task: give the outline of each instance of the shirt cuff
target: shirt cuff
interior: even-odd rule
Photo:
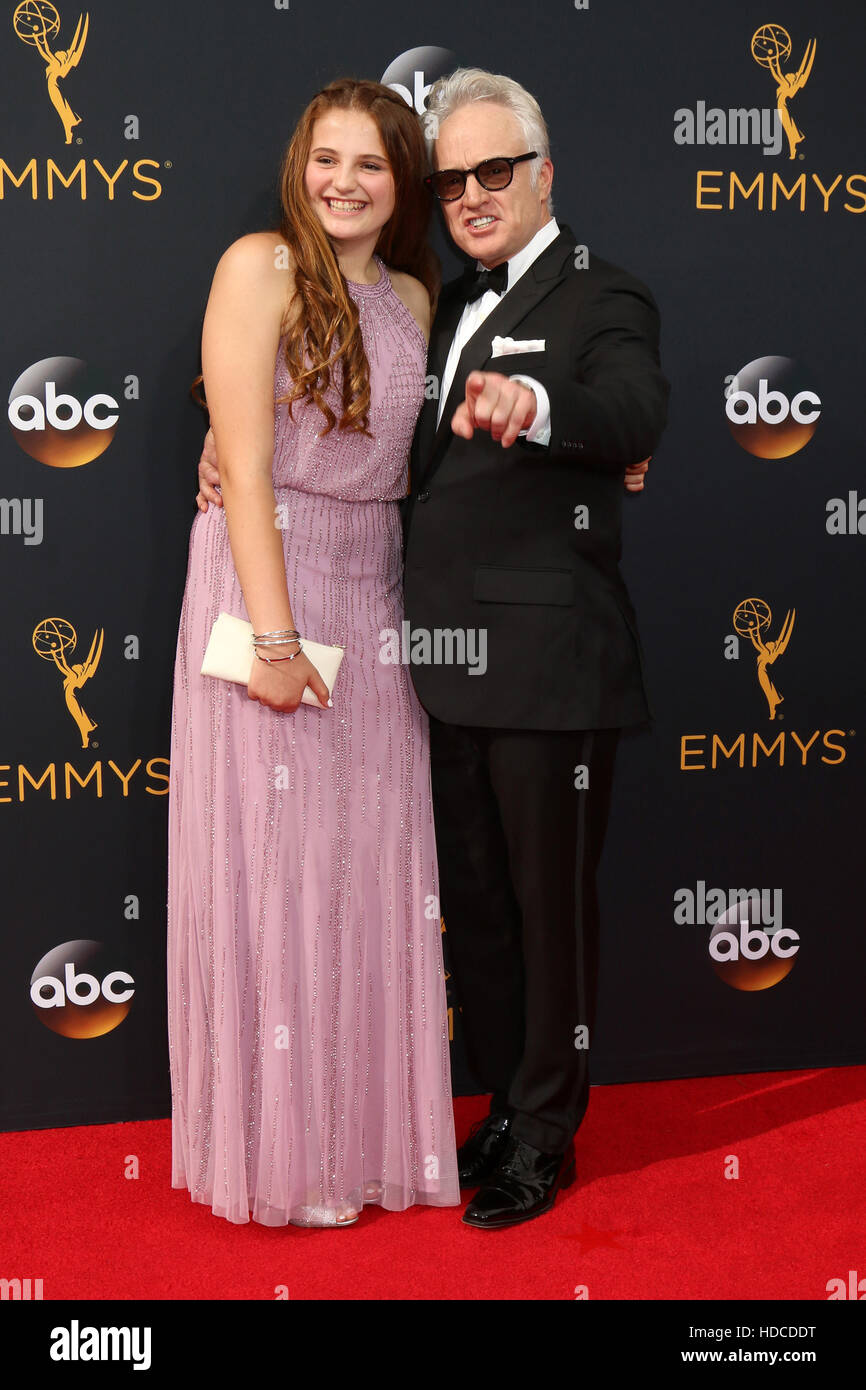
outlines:
[[[542,445],[548,445],[551,437],[550,410],[549,396],[543,385],[534,378],[520,374],[514,374],[510,379],[518,381],[532,389],[536,395],[537,405],[536,415],[530,427],[519,432],[519,437],[525,437],[527,442]]]

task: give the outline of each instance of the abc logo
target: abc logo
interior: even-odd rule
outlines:
[[[457,65],[456,55],[449,50],[432,46],[423,46],[405,52],[392,61],[381,78],[381,82],[396,91],[418,115],[423,115],[426,107],[426,99],[435,80],[453,71]]]
[[[128,1014],[134,991],[134,982],[130,973],[110,967],[115,963],[115,952],[109,953],[101,942],[87,940],[65,942],[45,955],[36,967],[31,978],[30,997],[35,1011],[41,1022],[57,1033],[70,1038],[91,1038],[103,1035],[118,1026]]]
[[[791,971],[799,946],[800,936],[790,928],[772,926],[768,929],[761,925],[759,908],[750,900],[735,905],[720,916],[709,937],[709,953],[716,973],[729,985],[742,991],[759,991],[775,985]]]
[[[25,370],[13,385],[9,400],[8,416],[15,438],[24,451],[41,462],[57,468],[79,467],[93,460],[108,448],[114,436],[119,416],[117,400],[102,390],[102,376],[80,359],[72,357],[53,357],[41,360]]]
[[[801,369],[790,358],[771,356],[754,360],[737,372],[726,395],[725,411],[730,430],[735,440],[748,452],[760,458],[776,459],[790,456],[804,447],[814,434],[820,414],[821,399],[810,387]]]

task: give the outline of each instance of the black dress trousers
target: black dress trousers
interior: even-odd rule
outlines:
[[[491,1109],[513,1112],[513,1134],[544,1152],[563,1152],[582,1121],[589,1099],[589,1063],[585,1027],[591,1045],[594,1034],[599,945],[599,915],[595,880],[607,824],[619,730],[526,730],[444,724],[430,714],[431,776],[441,900],[468,1061],[480,1083],[494,1094]]]

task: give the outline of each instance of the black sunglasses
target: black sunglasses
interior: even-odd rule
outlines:
[[[537,157],[537,152],[531,151],[520,156],[512,157],[495,157],[483,161],[473,169],[461,170],[454,169],[438,171],[425,177],[424,181],[440,201],[453,201],[459,199],[465,191],[468,174],[474,174],[481,187],[488,191],[500,191],[512,183],[514,164]]]

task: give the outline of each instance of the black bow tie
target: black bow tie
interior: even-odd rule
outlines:
[[[504,261],[492,269],[483,268],[479,271],[467,270],[464,279],[464,296],[467,302],[472,302],[490,289],[500,296],[506,292],[508,277],[508,262]]]

